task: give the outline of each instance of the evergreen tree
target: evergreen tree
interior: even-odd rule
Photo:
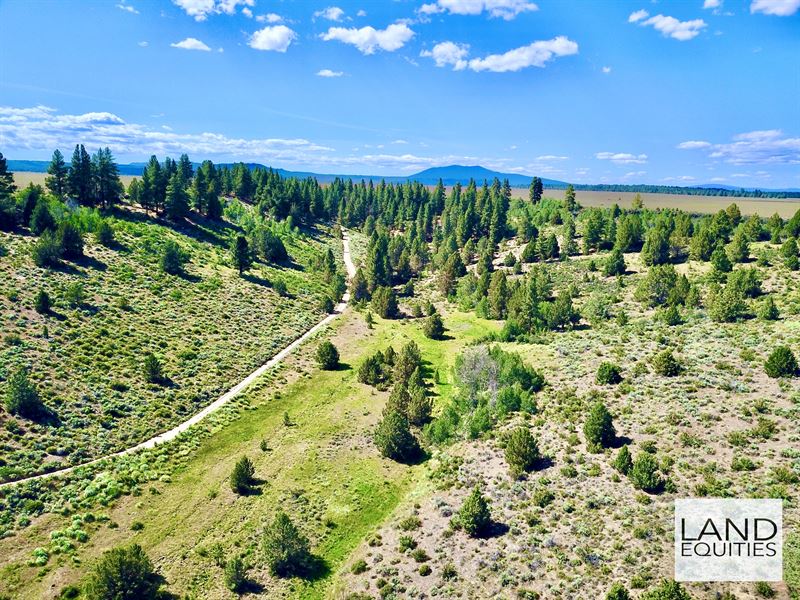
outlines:
[[[185,185],[178,173],[174,173],[170,178],[166,191],[164,206],[165,213],[168,218],[175,220],[185,217],[189,211],[189,203]]]
[[[640,452],[632,463],[631,467],[628,474],[635,488],[651,493],[659,491],[664,482],[658,471],[658,465],[654,456],[647,452]]]
[[[358,267],[351,281],[350,288],[350,296],[352,301],[357,302],[364,300],[369,300],[369,292],[366,278],[362,269]]]
[[[711,261],[715,277],[720,278],[724,277],[724,274],[731,272],[732,266],[722,243],[718,244],[711,257]]]
[[[161,270],[169,274],[176,275],[180,274],[183,270],[183,266],[187,258],[185,254],[178,244],[170,240],[164,246],[160,260],[160,266]]]
[[[737,230],[730,244],[727,248],[727,255],[731,263],[742,263],[747,261],[750,251],[748,234],[743,227],[738,229]]]
[[[33,234],[39,236],[46,231],[52,231],[56,228],[55,220],[50,211],[49,203],[46,197],[41,197],[37,201],[30,218],[30,229]]]
[[[623,253],[619,248],[615,247],[609,255],[604,265],[603,271],[606,277],[623,275],[626,271],[626,266]]]
[[[47,170],[48,176],[45,181],[45,185],[51,193],[60,199],[64,197],[67,191],[67,184],[68,168],[64,159],[63,155],[57,148],[53,154],[52,158]]]
[[[605,405],[601,401],[597,401],[591,408],[584,425],[584,433],[589,450],[596,452],[611,446],[616,438],[616,432],[613,423],[612,417]]]
[[[262,546],[268,568],[272,574],[282,577],[290,577],[304,574],[310,566],[312,558],[309,541],[300,531],[283,511],[279,511],[271,525],[265,530],[262,541]]]
[[[6,395],[5,407],[8,412],[14,415],[18,415],[28,419],[34,420],[45,414],[45,409],[35,385],[30,381],[28,370],[21,368],[13,373],[8,380]]]
[[[628,446],[625,445],[620,448],[614,461],[614,468],[622,474],[627,476],[632,466],[632,458]]]
[[[335,370],[339,364],[339,353],[336,347],[329,341],[325,341],[317,348],[316,355],[316,360],[321,369],[326,370]]]
[[[790,270],[795,271],[800,267],[800,261],[798,258],[798,246],[795,237],[789,237],[783,244],[780,249],[780,253],[785,267]]]
[[[421,426],[430,421],[432,410],[432,404],[420,376],[418,377],[412,376],[409,381],[407,388],[409,396],[409,403],[406,411],[409,421],[412,425]],[[414,374],[419,374],[419,369],[418,367]]]
[[[119,177],[119,170],[110,149],[107,146],[105,149],[101,149],[91,158],[94,195],[94,199],[104,208],[109,208],[120,201],[124,189]]]
[[[765,371],[769,377],[774,378],[796,376],[798,369],[798,364],[795,355],[788,346],[779,346],[770,354],[765,364]]]
[[[506,461],[509,465],[512,477],[517,478],[523,473],[533,470],[541,457],[537,441],[531,434],[528,428],[523,425],[515,428],[508,437],[506,441],[505,454]]]
[[[17,189],[14,180],[13,173],[8,171],[7,160],[0,152],[0,201],[10,198]]]
[[[183,153],[180,157],[178,163],[178,171],[180,178],[186,186],[190,182],[191,182],[194,175],[194,169],[192,164],[187,154]]]
[[[576,212],[578,208],[574,188],[572,184],[568,184],[565,193],[565,197],[564,202],[565,208],[568,212],[572,213]]]
[[[76,145],[73,154],[67,178],[67,187],[69,195],[74,199],[79,202],[90,206],[94,204],[94,199],[92,175],[92,161],[90,156],[83,145]]]
[[[49,296],[45,291],[40,289],[37,294],[35,298],[34,305],[35,311],[39,314],[48,314],[51,309],[51,300]]]
[[[643,262],[648,266],[665,264],[669,262],[669,244],[670,232],[667,227],[659,223],[660,224],[648,230],[645,236],[645,241],[640,254]]]
[[[480,537],[487,534],[491,526],[491,514],[489,504],[483,495],[479,486],[476,486],[465,500],[458,513],[458,522],[462,529],[471,537]]]
[[[758,317],[763,320],[773,321],[779,319],[779,312],[772,296],[770,294],[762,303],[758,312]]]
[[[92,568],[84,589],[84,597],[88,600],[155,600],[160,597],[160,581],[156,574],[152,563],[141,547],[137,543],[130,546],[117,548],[105,552]]]
[[[162,383],[164,380],[163,370],[160,362],[156,356],[152,353],[145,354],[143,369],[146,382],[156,384]]]
[[[424,324],[423,329],[425,336],[431,339],[438,340],[442,339],[445,329],[443,321],[441,317],[438,313],[434,313],[427,318]]]
[[[372,307],[383,319],[392,319],[396,317],[398,312],[397,302],[395,292],[391,287],[385,286],[376,288],[372,295]]]
[[[630,595],[622,583],[617,582],[612,585],[607,594],[605,600],[631,600]]]
[[[374,441],[380,452],[384,457],[403,463],[412,462],[417,458],[420,452],[419,443],[410,431],[408,419],[404,413],[397,409],[393,409],[385,412],[375,432]]]
[[[41,235],[32,248],[32,257],[35,264],[40,267],[54,267],[58,266],[61,256],[61,248],[54,232],[50,230],[45,230]]]
[[[245,495],[249,493],[254,479],[255,469],[252,463],[248,457],[242,456],[236,463],[230,477],[230,481],[231,489],[236,493],[240,495]]]
[[[530,184],[529,193],[529,198],[531,202],[535,204],[539,202],[542,198],[543,192],[543,184],[541,178],[537,177],[533,177]]]
[[[228,589],[235,593],[241,592],[245,585],[247,574],[247,568],[243,560],[239,557],[234,557],[225,563],[223,575],[225,584]]]
[[[238,270],[240,277],[251,266],[252,260],[248,242],[244,236],[237,236],[232,245],[231,249],[233,264]]]
[[[504,319],[506,316],[506,306],[508,298],[508,288],[507,279],[504,271],[498,271],[492,274],[490,286],[488,292],[489,317],[493,319]]]
[[[64,221],[59,226],[56,235],[60,247],[61,255],[65,258],[71,260],[80,260],[84,255],[84,243],[82,235],[76,226],[68,221]]]
[[[677,582],[664,579],[657,587],[644,593],[639,600],[693,600],[691,595]]]

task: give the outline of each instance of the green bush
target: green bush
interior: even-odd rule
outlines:
[[[445,330],[443,321],[441,317],[438,313],[435,313],[426,318],[423,328],[424,335],[431,339],[438,340],[442,338]]]
[[[644,593],[639,600],[692,600],[691,595],[677,582],[664,579],[657,587]]]
[[[612,276],[625,275],[626,267],[624,256],[621,250],[615,248],[608,257],[604,265],[603,271],[605,276]]]
[[[476,486],[465,500],[460,509],[458,515],[458,523],[463,530],[471,537],[480,537],[486,534],[491,526],[491,515],[488,502],[481,492],[480,487]]]
[[[252,485],[255,473],[255,469],[252,463],[248,457],[243,456],[236,463],[230,477],[230,485],[232,490],[236,493],[242,495],[249,493]]]
[[[280,577],[303,576],[311,565],[312,556],[310,552],[310,545],[308,540],[296,527],[286,513],[281,511],[276,516],[272,524],[265,530],[262,540],[262,545],[267,564],[271,573]]]
[[[761,320],[773,321],[779,319],[779,312],[772,296],[771,295],[766,297],[759,307],[757,315]]]
[[[47,314],[50,312],[52,304],[49,295],[45,291],[40,289],[37,294],[35,298],[34,305],[35,311],[40,314]]]
[[[596,374],[596,382],[600,385],[613,385],[621,382],[622,378],[619,366],[613,363],[607,362],[603,362],[599,367]]]
[[[177,275],[181,273],[187,258],[185,254],[178,244],[172,241],[168,241],[164,246],[160,260],[160,268],[165,272],[169,274]]]
[[[629,473],[632,466],[632,460],[630,452],[627,445],[620,448],[614,461],[614,468],[625,476]]]
[[[377,288],[373,293],[372,298],[372,307],[379,316],[386,319],[391,319],[397,316],[398,309],[396,297],[394,290],[390,287],[386,286],[382,286]]]
[[[143,367],[144,374],[146,382],[156,384],[162,383],[164,380],[164,376],[161,364],[158,358],[152,353],[148,353],[145,357]]]
[[[61,248],[55,235],[51,230],[45,230],[33,246],[31,251],[34,264],[39,267],[56,267],[60,263],[61,255]]]
[[[652,364],[656,373],[660,375],[670,377],[678,375],[681,371],[681,366],[675,358],[670,350],[666,349],[656,354],[652,359]]]
[[[765,370],[768,376],[772,378],[787,377],[793,376],[797,373],[798,365],[796,358],[791,349],[786,346],[779,346],[770,354],[765,364]]]
[[[603,448],[610,447],[616,438],[616,433],[611,415],[602,401],[597,401],[591,408],[584,425],[584,433],[589,451],[598,451]]]
[[[336,347],[329,341],[323,341],[317,349],[316,354],[316,359],[320,368],[324,370],[335,370],[339,364],[339,353]]]
[[[37,419],[45,413],[45,408],[41,400],[37,390],[33,383],[29,379],[29,375],[27,369],[18,369],[9,379],[6,394],[6,400],[5,405],[8,412],[12,414],[21,416],[30,419]]]
[[[143,550],[137,543],[126,547],[115,548],[104,553],[97,563],[92,568],[84,588],[84,593],[87,600],[150,600],[158,598],[160,583],[155,574],[152,563]]]
[[[629,472],[629,476],[635,488],[651,493],[659,491],[663,485],[663,480],[659,473],[657,460],[652,454],[645,452],[640,452],[633,462]]]
[[[606,600],[630,600],[630,595],[624,585],[618,582],[612,585],[608,592],[606,596]]]
[[[533,470],[541,457],[537,441],[531,434],[529,430],[526,426],[519,426],[511,432],[506,441],[505,454],[505,459],[509,465],[512,477],[517,477],[523,473]]]
[[[229,560],[225,565],[223,574],[225,585],[228,589],[236,593],[240,592],[243,588],[246,580],[247,569],[243,560],[238,557]]]
[[[102,219],[98,225],[97,229],[95,232],[95,237],[98,243],[103,246],[110,247],[114,244],[115,238],[114,229],[107,219]]]
[[[76,226],[66,220],[59,225],[56,236],[61,250],[61,255],[65,258],[72,260],[78,260],[84,256],[84,243],[82,235]]]

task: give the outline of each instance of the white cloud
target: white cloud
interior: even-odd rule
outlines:
[[[568,156],[548,155],[543,155],[536,158],[537,161],[559,161],[568,160],[569,158]]]
[[[141,157],[153,154],[162,155],[176,155],[186,152],[202,157],[228,157],[249,160],[278,160],[303,162],[328,153],[333,149],[302,139],[282,139],[278,138],[248,139],[230,138],[222,134],[205,132],[193,134],[177,133],[159,128],[153,129],[144,125],[129,123],[117,115],[106,112],[97,112],[75,115],[58,114],[55,109],[44,106],[20,109],[0,106],[0,136],[3,146],[18,151],[34,150],[41,151],[51,151],[55,148],[69,149],[77,143],[84,143],[88,148],[110,147],[116,154]]]
[[[118,9],[126,11],[132,14],[140,14],[138,10],[134,7],[123,2],[124,3],[117,4],[116,6]]]
[[[210,14],[223,14],[231,15],[235,13],[237,6],[242,6],[246,8],[251,8],[255,5],[255,0],[173,0],[173,3],[178,6],[197,21],[205,21]]]
[[[538,10],[538,6],[526,0],[437,0],[436,2],[422,5],[418,11],[421,15],[430,15],[445,12],[458,15],[478,15],[486,11],[492,18],[502,18],[510,21],[523,12],[534,11]]]
[[[599,160],[608,160],[616,164],[643,164],[647,162],[647,154],[640,154],[636,155],[627,153],[599,152],[594,155]]]
[[[550,40],[533,42],[532,44],[511,50],[503,54],[490,55],[483,58],[471,59],[468,64],[470,69],[477,72],[484,71],[501,72],[518,71],[529,66],[544,67],[546,63],[556,57],[578,54],[578,44],[563,36],[559,36]]]
[[[368,55],[372,54],[378,49],[391,52],[403,47],[416,33],[403,23],[395,23],[382,30],[378,30],[371,26],[356,28],[330,27],[328,32],[319,36],[325,41],[335,40],[352,45],[359,49],[363,54]]]
[[[730,143],[711,145],[709,157],[737,165],[752,164],[800,164],[800,137],[786,137],[781,130],[760,130],[736,135]]]
[[[293,30],[284,25],[275,25],[266,27],[253,33],[248,43],[250,47],[258,50],[269,51],[275,51],[285,53],[292,41],[296,39],[297,35]]]
[[[639,171],[635,171],[629,172],[623,175],[621,179],[625,180],[637,177],[641,177],[645,175],[646,171],[641,170]]]
[[[367,16],[367,12],[365,10],[361,9],[356,13],[356,16],[360,17],[364,17]]]
[[[753,0],[750,7],[750,12],[755,13],[760,12],[768,15],[781,16],[790,16],[796,13],[800,7],[800,0]]]
[[[259,15],[255,18],[259,22],[264,23],[264,22],[273,24],[281,22],[284,18],[275,13],[269,13],[264,15]]]
[[[341,71],[334,71],[330,69],[322,69],[316,73],[318,77],[331,78],[340,77],[345,74]]]
[[[710,147],[712,145],[706,141],[694,140],[690,140],[678,144],[677,149],[701,149]]]
[[[249,18],[253,18],[253,13],[251,9],[247,7],[244,7],[241,12],[247,17]]]
[[[405,140],[401,139],[397,139],[391,142],[392,144],[401,145],[405,145],[409,143]]]
[[[149,42],[147,41],[141,41],[137,44],[141,47],[147,47],[149,46]]]
[[[345,11],[339,7],[335,6],[331,6],[319,11],[314,12],[314,18],[323,18],[328,20],[337,22],[341,20],[345,13]]]
[[[211,51],[210,47],[201,41],[193,37],[189,37],[179,42],[170,44],[171,47],[183,49],[187,50],[202,51]]]
[[[447,41],[435,45],[431,51],[425,50],[420,53],[420,57],[428,57],[433,58],[437,67],[445,67],[451,64],[454,70],[462,70],[467,67],[468,63],[466,59],[469,53],[469,46],[466,44],[459,44]]]
[[[633,12],[629,17],[627,22],[632,23],[638,22],[645,18],[649,16],[649,13],[645,10],[644,9]]]
[[[607,74],[611,73],[612,69],[610,66],[603,66],[602,68],[602,72],[605,74]]]
[[[681,41],[687,41],[692,39],[698,35],[707,25],[703,19],[696,19],[688,21],[681,21],[673,17],[659,14],[644,20],[648,15],[647,11],[641,10],[630,14],[628,21],[632,23],[638,22],[641,26],[651,26],[665,36]]]
[[[720,8],[722,4],[722,0],[704,0],[703,9],[716,9]]]

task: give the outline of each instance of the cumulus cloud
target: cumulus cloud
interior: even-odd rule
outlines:
[[[468,63],[466,59],[469,53],[469,45],[465,44],[459,44],[449,41],[435,44],[431,51],[425,50],[420,53],[420,57],[428,57],[433,58],[437,67],[441,67],[452,66],[454,70],[462,70],[467,67]]]
[[[318,77],[331,78],[340,77],[345,74],[341,71],[334,71],[330,69],[322,69],[316,73]]]
[[[781,16],[790,16],[796,13],[800,7],[800,0],[753,0],[750,7],[750,12],[755,13],[760,12],[768,15]]]
[[[261,23],[269,23],[273,24],[283,21],[283,17],[275,13],[267,13],[269,14],[258,15],[256,18],[257,21]]]
[[[320,36],[322,40],[327,41],[335,40],[354,46],[365,55],[373,54],[378,49],[391,52],[403,47],[416,33],[403,23],[395,23],[382,30],[378,30],[371,26],[356,28],[330,27],[328,31]]]
[[[612,70],[613,69],[609,66],[603,66],[602,68],[602,72],[605,74],[610,74]]]
[[[328,20],[337,22],[341,20],[345,13],[345,11],[339,7],[335,6],[331,6],[319,11],[314,12],[314,18],[323,18]]]
[[[607,160],[617,164],[643,164],[647,162],[647,154],[640,154],[636,155],[628,153],[599,152],[595,154],[595,158],[599,160]]]
[[[690,140],[678,144],[677,149],[698,149],[707,148],[711,146],[710,142],[698,140]]]
[[[255,4],[255,0],[173,0],[174,4],[183,9],[185,13],[198,21],[205,21],[209,15],[216,14],[224,14],[231,15],[235,13],[237,7],[252,8]]]
[[[756,164],[800,164],[800,137],[788,137],[780,130],[759,130],[735,135],[730,143],[713,144],[708,142],[689,141],[677,145],[681,149],[695,149],[708,150],[710,158],[737,165]]]
[[[0,137],[3,147],[18,151],[50,151],[55,148],[70,149],[75,143],[84,143],[88,148],[110,147],[117,155],[144,156],[153,154],[162,155],[175,155],[185,152],[203,157],[220,156],[253,160],[274,160],[301,161],[312,160],[315,155],[328,153],[332,149],[301,138],[293,139],[268,138],[260,139],[243,139],[231,138],[221,134],[208,132],[193,134],[178,133],[128,122],[113,113],[103,112],[94,112],[76,115],[58,114],[55,109],[45,106],[26,108],[0,107]]]
[[[704,0],[703,9],[716,9],[720,8],[722,4],[722,0]]]
[[[550,40],[533,42],[529,45],[510,50],[502,54],[489,55],[483,58],[471,59],[468,64],[470,69],[477,72],[483,71],[502,72],[514,72],[530,66],[542,67],[553,58],[578,54],[578,45],[564,36],[560,36]]]
[[[511,20],[523,12],[534,11],[538,10],[538,6],[526,0],[438,0],[435,2],[422,5],[418,11],[421,15],[428,15],[446,12],[458,15],[478,15],[484,12],[488,13],[490,17]]]
[[[293,30],[284,25],[275,25],[273,26],[267,26],[253,33],[248,43],[250,47],[258,50],[269,51],[275,51],[284,53],[292,42],[297,36]]]
[[[179,42],[170,44],[171,47],[183,49],[187,50],[202,51],[209,51],[212,49],[201,41],[193,37],[189,37]]]
[[[665,36],[681,41],[687,41],[692,39],[698,35],[707,25],[703,19],[697,19],[686,21],[681,21],[673,17],[660,14],[647,18],[650,14],[644,10],[640,10],[631,14],[627,21],[631,23],[638,23],[642,26],[651,26]]]

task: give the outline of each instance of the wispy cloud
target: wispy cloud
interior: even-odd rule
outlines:
[[[315,73],[319,76],[325,78],[335,78],[343,76],[345,74],[341,71],[334,71],[330,69],[323,69]]]
[[[690,141],[679,144],[677,148],[690,150],[694,149],[707,150],[710,158],[737,165],[756,164],[800,164],[800,137],[788,137],[780,130],[760,130],[739,134],[733,137],[732,142],[714,144],[703,141]]]
[[[178,48],[186,50],[203,51],[207,52],[211,50],[211,48],[201,41],[197,39],[192,37],[188,37],[182,41],[170,44],[171,47]]]
[[[532,66],[543,67],[554,58],[578,54],[578,44],[562,35],[550,40],[534,42],[528,45],[510,50],[502,54],[489,55],[483,58],[477,58],[469,60],[469,68],[474,71],[513,72]]]
[[[341,20],[345,13],[345,11],[339,7],[335,6],[331,6],[322,10],[314,12],[313,16],[316,18],[321,18],[337,22]]]
[[[687,41],[692,39],[698,35],[707,25],[703,19],[697,19],[686,21],[681,21],[671,16],[667,16],[660,14],[650,17],[646,10],[640,10],[630,14],[628,21],[630,23],[638,23],[642,26],[650,26],[662,33],[662,35],[681,41]]]
[[[382,30],[369,26],[357,28],[332,27],[325,33],[320,36],[323,41],[330,41],[334,40],[354,46],[365,55],[373,54],[378,49],[391,52],[403,47],[416,33],[403,23],[395,23]]]
[[[800,8],[800,0],[753,0],[750,6],[750,13],[761,13],[776,16],[790,16],[796,14]]]
[[[646,163],[648,158],[646,154],[639,154],[606,152],[599,152],[595,154],[595,158],[599,160],[606,160],[618,164],[642,164]]]
[[[123,2],[122,3],[116,4],[116,7],[121,10],[134,14],[138,15],[140,13],[139,12],[136,8],[131,5],[130,5]]]
[[[538,6],[526,0],[437,0],[436,2],[424,4],[418,9],[420,15],[429,15],[446,12],[458,15],[478,15],[484,12],[488,13],[490,17],[511,20],[521,13],[538,10]]]

